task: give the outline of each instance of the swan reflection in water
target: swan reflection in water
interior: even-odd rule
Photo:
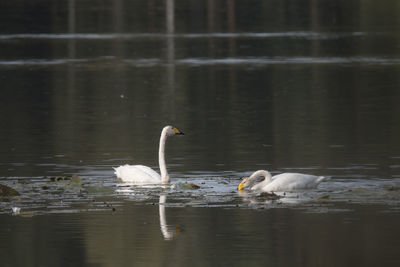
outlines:
[[[165,209],[165,204],[167,199],[167,195],[160,195],[159,202],[159,208],[160,228],[163,236],[165,240],[172,240],[180,234],[181,228],[179,225],[174,226],[172,225],[168,225],[167,223]]]

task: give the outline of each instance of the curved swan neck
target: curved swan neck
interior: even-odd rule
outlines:
[[[159,146],[159,164],[161,176],[161,182],[164,184],[169,183],[170,179],[167,170],[165,160],[165,145],[167,137],[167,130],[168,129],[164,128],[161,134]]]
[[[267,179],[271,179],[271,175],[268,171],[264,170],[259,170],[255,172],[249,177],[252,179],[253,179],[257,178],[261,176]]]
[[[249,178],[249,179],[253,184],[257,178],[261,176],[264,177],[264,180],[261,182],[253,186],[252,189],[258,189],[258,187],[262,187],[265,184],[267,184],[271,182],[272,178],[271,174],[268,172],[270,171],[261,170],[254,172]]]

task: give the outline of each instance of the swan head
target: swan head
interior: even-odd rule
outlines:
[[[244,189],[245,188],[252,186],[252,185],[254,182],[255,181],[249,178],[251,177],[245,177],[241,178],[243,179],[241,183],[239,184],[238,189],[240,191]]]
[[[268,171],[264,170],[259,170],[255,172],[249,177],[243,177],[243,179],[241,183],[239,184],[238,189],[239,191],[245,189],[243,188],[251,187],[257,179],[257,178],[262,177],[263,177],[265,182],[270,182],[271,180],[271,175]]]
[[[177,128],[172,126],[165,126],[163,130],[166,134],[167,136],[180,135],[184,135],[184,133]]]

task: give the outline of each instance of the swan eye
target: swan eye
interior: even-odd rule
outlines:
[[[174,127],[173,130],[175,134],[179,135],[183,135],[185,134],[178,129]]]

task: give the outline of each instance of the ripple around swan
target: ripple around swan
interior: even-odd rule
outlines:
[[[0,177],[2,183],[11,187],[18,191],[21,195],[0,203],[0,213],[10,213],[13,207],[21,208],[21,214],[28,214],[33,215],[46,213],[75,212],[95,210],[112,211],[121,206],[124,201],[153,204],[158,203],[159,194],[165,194],[169,197],[166,206],[183,207],[210,207],[264,209],[279,208],[291,208],[300,209],[310,212],[336,212],[351,209],[351,205],[367,205],[376,204],[384,206],[388,212],[399,212],[394,208],[400,204],[400,179],[366,179],[354,177],[334,177],[330,180],[319,185],[318,189],[284,193],[277,193],[282,197],[278,199],[272,199],[257,192],[237,192],[237,186],[240,181],[240,177],[249,173],[225,172],[194,172],[187,174],[171,174],[174,178],[170,186],[153,185],[143,186],[118,183],[109,167],[101,166],[88,166],[74,178],[69,175],[58,177]],[[200,187],[198,188],[190,188],[191,183]]]

